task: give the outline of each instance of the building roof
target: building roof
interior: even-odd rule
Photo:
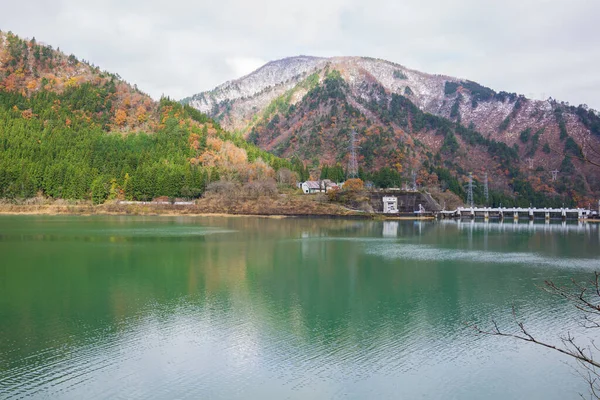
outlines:
[[[322,179],[324,180],[316,181],[307,181],[303,183],[310,189],[321,189],[337,187],[337,184],[332,181],[329,179]]]
[[[304,182],[309,189],[321,189],[321,187],[318,181],[308,181]]]

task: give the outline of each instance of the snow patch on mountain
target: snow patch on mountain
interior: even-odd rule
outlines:
[[[270,62],[252,73],[238,79],[226,82],[210,91],[197,94],[183,101],[203,112],[210,113],[214,106],[224,101],[233,101],[239,99],[251,99],[265,93],[280,93],[282,90],[271,90],[275,88],[291,88],[309,74],[325,65],[328,59],[308,56],[298,56]],[[259,106],[265,102],[259,101],[253,106]]]

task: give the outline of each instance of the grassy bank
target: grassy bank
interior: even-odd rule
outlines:
[[[261,196],[257,198],[218,196],[208,196],[197,200],[192,204],[181,205],[166,203],[145,203],[126,204],[115,201],[110,201],[103,204],[95,205],[91,201],[55,200],[39,197],[31,199],[17,200],[0,200],[0,214],[59,215],[175,215],[201,216],[206,215],[284,217],[332,217],[387,220],[429,220],[433,217],[417,217],[413,215],[386,215],[352,210],[338,203],[327,201],[324,195],[315,195],[292,194],[288,193],[275,196]]]
[[[256,199],[240,199],[230,200],[218,197],[212,197],[199,199],[192,205],[156,204],[123,204],[116,202],[109,202],[99,205],[95,205],[90,202],[57,200],[53,201],[44,199],[20,201],[6,201],[0,202],[0,214],[65,215],[196,215],[245,215],[268,216],[360,216],[369,218],[370,216],[347,209],[339,205],[320,201],[312,196],[291,196],[281,195],[276,198],[266,197],[260,197]]]

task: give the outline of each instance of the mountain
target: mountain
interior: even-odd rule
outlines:
[[[600,119],[597,113],[584,106],[574,107],[551,99],[544,101],[528,99],[514,93],[498,92],[474,82],[446,76],[426,74],[389,61],[360,57],[344,57],[324,58],[301,56],[270,62],[249,75],[223,84],[212,90],[186,98],[182,102],[210,115],[226,128],[238,132],[261,148],[283,157],[297,156],[310,165],[328,169],[335,165],[347,166],[351,131],[356,129],[359,147],[359,162],[365,176],[381,186],[397,185],[411,180],[413,171],[422,184],[446,186],[464,197],[463,183],[469,172],[473,172],[477,184],[476,201],[483,204],[483,179],[487,173],[492,196],[488,203],[550,205],[595,203],[600,194],[600,173],[597,168],[579,160],[584,156],[598,162],[598,155],[588,149],[600,147]],[[552,178],[552,170],[559,170],[556,182]]]
[[[91,199],[98,203],[108,198],[138,200],[147,200],[158,196],[181,197],[195,197],[204,191],[206,183],[223,175],[241,180],[252,179],[254,175],[266,176],[274,175],[273,168],[292,165],[222,130],[220,125],[195,109],[164,98],[157,102],[135,87],[125,82],[117,75],[106,72],[91,64],[39,43],[35,39],[24,40],[11,33],[0,32],[0,198],[27,198],[40,195],[56,198]]]

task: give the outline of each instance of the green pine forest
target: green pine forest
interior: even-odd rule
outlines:
[[[98,203],[121,195],[130,200],[148,200],[160,196],[193,198],[204,192],[208,180],[219,180],[219,169],[202,167],[188,162],[199,152],[189,146],[190,133],[206,136],[203,130],[180,126],[181,119],[189,118],[202,124],[210,121],[206,116],[191,108],[165,98],[159,102],[159,113],[169,110],[163,126],[154,133],[112,133],[103,129],[103,120],[89,121],[74,116],[73,110],[89,109],[95,113],[101,112],[105,103],[98,100],[109,94],[111,89],[85,84],[68,89],[60,95],[49,91],[41,91],[28,98],[18,93],[0,92],[0,198],[29,198],[41,193],[54,198],[88,199]],[[228,134],[215,124],[221,138],[232,141],[247,152],[249,161],[261,158],[276,169],[283,166],[292,167],[289,163],[246,143],[243,139]],[[31,110],[33,117],[24,119],[23,110]]]

